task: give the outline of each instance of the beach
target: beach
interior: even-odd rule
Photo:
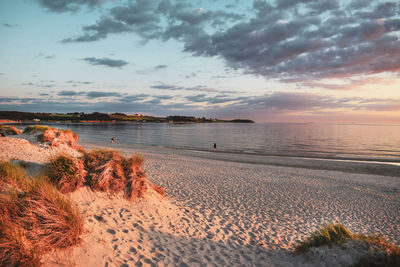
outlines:
[[[114,252],[101,260],[114,265],[125,264],[129,265],[152,264],[179,266],[279,266],[320,265],[301,256],[293,254],[294,245],[325,223],[341,222],[354,232],[363,232],[382,235],[395,244],[400,244],[400,181],[399,177],[371,175],[339,171],[275,166],[266,164],[248,163],[252,156],[246,155],[241,163],[236,156],[229,162],[229,155],[224,154],[224,160],[218,159],[219,154],[155,147],[145,147],[127,148],[117,145],[109,146],[127,155],[134,153],[143,155],[145,159],[145,169],[150,180],[166,189],[167,199],[158,204],[151,201],[141,203],[140,209],[135,209],[128,203],[121,209],[115,209],[119,204],[109,204],[108,209],[100,206],[97,211],[93,211],[89,201],[85,200],[88,227],[103,229],[101,233],[95,233],[99,239],[101,235],[108,240]],[[346,257],[326,260],[330,266],[346,265]],[[107,222],[100,221],[97,216],[107,217]],[[84,144],[85,147],[102,147],[94,144]],[[354,172],[354,166],[341,166]]]
[[[352,231],[381,235],[395,244],[400,245],[400,182],[399,175],[395,176],[398,166],[377,164],[374,168],[386,175],[371,175],[364,172],[374,164],[350,162],[324,162],[331,169],[312,168],[303,162],[311,161],[318,166],[319,160],[298,160],[299,167],[292,167],[294,159],[283,158],[269,159],[251,155],[192,151],[150,146],[129,146],[114,144],[101,144],[81,143],[85,149],[105,147],[114,149],[125,155],[139,154],[145,157],[144,168],[150,181],[166,189],[166,198],[151,193],[142,200],[132,203],[119,196],[109,197],[106,193],[93,192],[84,187],[69,195],[81,211],[86,222],[82,245],[66,251],[57,251],[46,256],[44,262],[48,266],[68,266],[73,263],[80,266],[192,266],[350,266],[352,255],[333,256],[323,252],[311,258],[294,253],[294,246],[324,224],[340,222]],[[389,174],[384,171],[390,168]]]

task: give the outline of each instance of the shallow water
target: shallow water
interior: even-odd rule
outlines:
[[[216,143],[218,151],[249,153],[269,155],[304,156],[316,157],[341,158],[392,159],[400,162],[400,125],[368,125],[346,124],[283,124],[267,123],[263,124],[225,123],[185,124],[149,123],[136,124],[128,123],[88,124],[66,123],[54,123],[49,125],[61,128],[68,128],[79,134],[81,141],[99,143],[110,142],[110,138],[114,136],[117,143],[129,145],[134,144],[180,148],[204,151],[213,150],[213,144]]]

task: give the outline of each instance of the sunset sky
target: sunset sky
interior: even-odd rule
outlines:
[[[0,0],[0,110],[11,110],[41,112],[111,112],[140,113],[156,115],[186,115],[225,118],[249,118],[261,122],[329,122],[400,123],[400,4],[398,0],[271,0],[267,1],[211,0],[207,1],[171,0],[142,0],[130,1],[108,0]]]

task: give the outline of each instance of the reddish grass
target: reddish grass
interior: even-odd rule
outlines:
[[[0,266],[36,266],[40,265],[40,257],[46,252],[52,249],[61,248],[66,248],[78,244],[80,241],[79,235],[83,232],[83,220],[77,208],[51,184],[43,177],[32,178],[27,176],[23,169],[15,164],[0,162],[0,257]]]
[[[40,142],[47,143],[53,147],[58,146],[61,144],[64,144],[76,149],[84,149],[76,144],[79,138],[78,134],[75,133],[68,129],[64,130],[51,127],[38,125],[28,126],[24,129],[24,133],[31,134],[38,134],[36,139]]]
[[[84,153],[83,159],[85,163],[85,168],[87,171],[86,182],[93,190],[98,191],[110,192],[112,194],[123,192],[125,197],[126,198],[131,201],[143,197],[148,187],[150,186],[155,190],[162,195],[164,195],[164,190],[160,187],[153,185],[147,181],[145,171],[141,168],[144,161],[143,157],[135,155],[128,159],[125,158],[116,151],[108,150],[95,150],[93,151]]]
[[[125,160],[124,169],[127,176],[127,181],[128,181],[125,192],[125,197],[129,200],[134,200],[143,197],[147,189],[147,184],[146,175],[142,168],[142,165],[144,161],[142,157],[134,155],[128,160],[126,162]]]
[[[31,192],[28,193],[27,198],[23,201],[26,208],[23,213],[23,217],[22,221],[28,231],[28,237],[38,246],[46,250],[52,248],[66,248],[80,243],[79,235],[83,232],[83,221],[78,210],[69,199],[59,193],[57,189],[42,179],[39,179]]]
[[[73,148],[82,148],[76,144],[79,138],[78,134],[75,133],[69,130],[61,130],[53,128],[50,128],[45,130],[42,134],[38,135],[38,140],[42,142],[46,142],[50,144],[53,147],[58,146],[61,144],[65,144]]]
[[[162,187],[152,183],[150,185],[152,188],[154,190],[163,197],[165,197],[165,191],[163,187],[162,189]]]
[[[26,236],[26,230],[18,226],[12,225],[8,221],[0,220],[0,266],[20,266],[35,267],[41,265],[40,258],[40,252],[33,245]]]
[[[75,191],[81,187],[85,181],[86,173],[84,166],[83,161],[72,157],[67,155],[60,155],[55,158],[53,158],[47,166],[45,173],[51,182],[63,193],[67,193]]]

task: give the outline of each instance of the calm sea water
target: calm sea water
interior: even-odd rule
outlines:
[[[177,124],[155,123],[131,124],[76,124],[72,123],[62,124],[50,124],[59,128],[68,128],[79,134],[81,141],[99,143],[110,142],[110,138],[114,136],[117,143],[129,145],[134,144],[180,148],[198,150],[213,150],[213,144],[216,143],[218,151],[272,155],[326,157],[374,158],[393,159],[400,162],[400,125],[367,125],[345,124],[267,124],[218,123],[200,124]]]

